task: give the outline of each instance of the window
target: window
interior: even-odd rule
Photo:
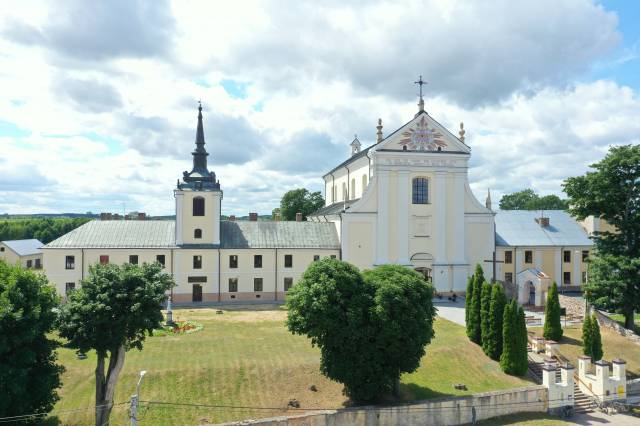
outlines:
[[[336,259],[336,255],[330,255],[331,260],[332,259]]]
[[[564,272],[563,275],[563,283],[566,285],[570,285],[571,283],[571,273],[569,272]]]
[[[42,265],[41,264],[41,259],[37,258],[39,259],[35,259],[35,268],[37,269],[41,269]]]
[[[533,263],[533,252],[530,250],[526,250],[525,253],[525,263],[529,264]]]
[[[571,261],[571,251],[567,250],[563,251],[563,258],[565,263],[570,263]]]
[[[286,254],[284,258],[284,264],[285,268],[291,268],[293,264],[293,256],[289,254]]]
[[[236,255],[230,255],[229,258],[229,268],[236,269],[234,268],[238,268],[238,256]]]
[[[71,269],[75,269],[75,256],[66,256],[65,259],[65,269],[69,270]]]
[[[26,263],[26,267],[28,268],[32,268],[33,264],[33,260],[27,260]]]
[[[101,255],[100,254],[99,259],[100,264],[105,265],[109,263],[109,256],[107,255]]]
[[[238,290],[238,279],[236,278],[229,278],[229,282],[228,280],[229,286],[229,292],[237,292]]]
[[[65,295],[70,295],[68,294],[75,290],[75,283],[73,282],[67,282],[65,285]]]
[[[589,251],[587,250],[583,250],[582,253],[582,262],[586,262],[588,259],[589,255]]]
[[[368,177],[366,174],[362,176],[362,193],[364,194],[365,189],[367,186],[367,181]]]
[[[201,269],[202,267],[202,256],[200,255],[194,255],[193,258],[193,269]]]
[[[509,272],[505,273],[505,282],[509,282],[509,283],[513,282],[513,273]]]
[[[319,261],[320,259],[320,255],[314,255],[313,258],[314,261]]]
[[[192,201],[193,205],[193,216],[204,216],[205,214],[205,199],[202,197],[194,197]]]
[[[162,265],[164,268],[165,264],[165,255],[157,255],[156,257],[156,261]]]
[[[138,255],[130,255],[129,258],[129,263],[135,265],[139,264],[138,263]]]
[[[356,188],[356,183],[355,178],[352,178],[351,182],[350,199],[354,199],[355,198]]]
[[[293,285],[293,278],[289,277],[285,277],[284,280],[284,290],[285,292],[289,290],[290,290]]]
[[[412,204],[428,204],[428,183],[426,178],[419,177],[421,178],[414,178],[412,188]]]
[[[332,202],[336,202],[337,200],[337,187],[334,185],[332,188]]]
[[[342,185],[342,199],[343,201],[347,200],[347,184],[343,182]]]
[[[512,264],[513,260],[512,259],[512,251],[505,251],[504,256],[504,260],[505,264]]]
[[[587,282],[587,273],[588,272],[584,271],[582,273],[582,284],[586,284]]]
[[[254,268],[262,268],[262,255],[254,255]]]
[[[202,237],[202,230],[200,229],[195,229],[194,232],[194,239],[201,239]]]
[[[5,250],[5,248],[4,247],[0,247],[0,252],[4,252]]]
[[[263,278],[254,278],[254,291],[257,292],[262,292],[263,290]]]

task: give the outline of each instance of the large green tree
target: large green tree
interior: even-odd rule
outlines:
[[[95,416],[96,426],[108,425],[118,376],[124,364],[126,350],[133,348],[142,349],[146,335],[161,325],[163,318],[161,310],[166,297],[165,292],[175,285],[171,276],[164,272],[159,263],[138,265],[126,264],[120,266],[113,264],[91,266],[88,277],[82,281],[81,288],[71,293],[61,310],[59,322],[60,335],[68,340],[67,346],[78,349],[82,354],[95,349],[97,356],[97,363],[95,371],[96,391],[95,398],[96,403]],[[108,363],[106,373],[104,367]]]
[[[41,218],[35,217],[33,218],[17,218],[0,220],[0,241],[6,240],[27,239],[37,239],[46,244],[91,220],[91,218],[82,217],[74,218]]]
[[[556,282],[554,281],[547,294],[547,299],[545,307],[545,317],[543,331],[543,337],[548,340],[559,341],[563,337],[563,332],[561,322],[561,309],[559,301],[558,290]]]
[[[531,189],[526,189],[511,194],[507,194],[502,197],[499,204],[500,210],[566,210],[568,207],[568,202],[555,195],[540,196]]]
[[[592,215],[601,218],[614,227],[615,231],[603,231],[595,233],[596,252],[589,269],[589,280],[585,288],[585,298],[596,307],[617,310],[625,316],[625,327],[633,329],[633,321],[634,311],[640,309],[640,230],[640,145],[628,145],[609,148],[609,152],[603,160],[590,166],[592,170],[581,176],[569,178],[563,184],[564,190],[569,197],[571,206],[570,212],[580,220]]]
[[[287,296],[288,317],[287,326],[292,333],[309,336],[313,345],[318,346],[321,352],[321,372],[331,379],[342,383],[348,396],[355,401],[362,402],[374,400],[382,394],[395,390],[401,373],[414,371],[418,367],[426,346],[434,336],[433,325],[435,310],[432,304],[433,288],[420,275],[409,269],[398,265],[384,265],[361,273],[352,264],[328,258],[311,264],[298,283]]]
[[[491,324],[490,317],[490,311],[491,297],[492,285],[487,282],[483,282],[481,290],[481,333],[482,347],[485,354],[489,355],[490,347],[490,341],[489,337]]]
[[[320,208],[324,205],[324,200],[320,192],[311,192],[304,188],[298,188],[285,193],[281,199],[279,211],[283,220],[291,221],[296,219],[296,213],[302,213],[303,218],[305,221],[307,216]]]
[[[55,350],[59,344],[46,336],[53,330],[58,299],[54,288],[50,286],[44,276],[16,266],[10,266],[0,260],[0,417],[5,417],[32,414],[43,415],[51,410],[58,398],[56,390],[61,384],[59,377],[64,368],[57,364]]]
[[[488,350],[488,355],[495,360],[499,360],[502,352],[503,336],[502,337],[503,325],[503,316],[506,303],[506,298],[501,284],[495,283],[492,287],[489,315],[490,319],[490,327],[487,346]]]

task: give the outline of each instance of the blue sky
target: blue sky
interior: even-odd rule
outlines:
[[[224,192],[223,213],[244,215],[251,211],[270,213],[286,190],[300,187],[322,190],[322,175],[347,157],[354,133],[366,146],[374,141],[378,117],[387,135],[414,116],[416,105],[415,79],[422,74],[426,81],[426,111],[454,133],[463,120],[472,154],[469,178],[472,190],[483,200],[488,187],[496,201],[504,194],[530,187],[543,194],[560,193],[565,178],[583,173],[614,144],[640,143],[640,3],[635,1],[545,0],[531,2],[455,0],[373,1],[356,5],[335,1],[317,3],[295,2],[285,9],[275,0],[256,0],[223,6],[200,0],[188,5],[178,0],[115,0],[95,5],[82,1],[27,0],[11,3],[0,17],[0,203],[0,213],[75,212],[137,210],[160,215],[172,213],[174,183],[191,164],[198,100],[203,102],[210,167],[216,172]]]

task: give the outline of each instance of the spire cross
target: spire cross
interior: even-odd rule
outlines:
[[[419,91],[420,99],[422,100],[423,97],[422,86],[428,83],[422,80],[422,76],[420,74],[419,79],[419,80],[414,82],[414,84],[418,84],[419,86]]]

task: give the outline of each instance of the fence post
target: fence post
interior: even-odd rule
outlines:
[[[135,394],[131,396],[130,406],[130,410],[131,426],[137,426],[137,416],[138,400],[138,396],[139,395]]]

